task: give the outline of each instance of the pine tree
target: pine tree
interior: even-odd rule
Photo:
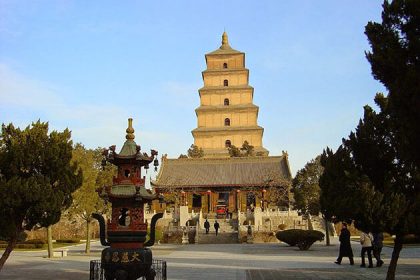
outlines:
[[[32,230],[35,226],[46,227],[59,221],[62,211],[70,206],[72,202],[72,194],[82,183],[82,173],[77,171],[77,164],[71,164],[72,149],[71,133],[67,128],[62,132],[53,131],[48,134],[48,123],[42,123],[38,121],[22,130],[13,126],[13,124],[3,125],[0,137],[0,236],[9,242],[0,260],[0,271],[16,244],[18,238],[24,230]]]
[[[355,131],[351,133],[348,139],[343,139],[343,143],[334,154],[331,150],[324,151],[321,161],[324,167],[324,172],[320,179],[321,193],[321,205],[332,216],[339,220],[353,220],[357,228],[364,231],[384,231],[396,236],[392,258],[388,271],[387,279],[395,279],[395,273],[399,254],[402,248],[403,236],[409,233],[420,234],[418,224],[420,220],[419,207],[419,190],[410,174],[413,172],[410,167],[403,164],[396,147],[396,138],[391,118],[386,112],[387,99],[379,94],[375,100],[382,111],[378,113],[368,106],[365,106],[364,118],[360,121]]]
[[[316,215],[320,214],[320,208],[319,193],[320,195],[319,179],[323,172],[323,168],[320,162],[320,156],[312,160],[305,165],[305,167],[298,171],[295,177],[292,182],[292,192],[294,195],[294,207],[299,210],[302,214],[307,215],[307,214]]]
[[[373,118],[382,123],[376,126],[386,132],[378,142],[392,147],[373,159],[382,166],[374,168],[370,160],[356,150],[357,139],[363,139],[363,130],[370,132],[367,121],[359,130],[359,135],[350,139],[350,143],[355,151],[355,160],[369,176],[375,185],[375,189],[383,192],[385,198],[394,199],[387,204],[396,207],[395,203],[406,206],[400,210],[400,217],[393,217],[399,221],[394,227],[391,219],[384,225],[391,232],[397,234],[392,258],[388,272],[387,279],[394,279],[399,252],[402,247],[402,236],[406,233],[420,233],[420,124],[420,1],[412,0],[395,0],[390,3],[386,0],[383,5],[382,23],[369,22],[365,29],[372,50],[366,54],[367,58],[371,65],[373,77],[383,84],[388,91],[387,96],[377,95],[376,101],[382,111]],[[384,166],[386,170],[381,172],[379,168]]]
[[[192,144],[190,148],[188,149],[187,153],[189,158],[200,158],[204,156],[204,152],[202,148],[200,148],[197,146],[193,144]]]

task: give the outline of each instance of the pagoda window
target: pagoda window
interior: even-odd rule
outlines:
[[[126,169],[125,171],[124,169],[124,176],[127,178],[131,177],[130,176],[130,170]]]
[[[231,140],[226,140],[225,143],[225,147],[227,148],[231,147]]]
[[[228,79],[224,80],[224,86],[227,87],[228,85],[228,80],[226,80]]]
[[[227,98],[224,99],[224,104],[225,106],[229,106],[230,104],[229,103],[229,99]]]
[[[227,118],[225,120],[225,126],[230,126],[230,120],[231,119]]]
[[[226,69],[228,68],[227,63],[223,63],[223,68]]]

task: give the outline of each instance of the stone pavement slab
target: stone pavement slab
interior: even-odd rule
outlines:
[[[178,280],[183,279],[227,280],[294,279],[298,280],[303,279],[315,280],[324,279],[384,279],[391,254],[393,248],[383,248],[384,267],[368,269],[359,267],[360,261],[360,245],[352,242],[356,265],[350,266],[345,258],[341,266],[333,263],[338,255],[338,241],[333,238],[333,246],[326,246],[322,243],[316,243],[307,251],[299,251],[297,248],[278,243],[264,244],[202,244],[180,245],[157,245],[152,247],[154,258],[166,260],[168,279]],[[92,248],[92,254],[88,256],[83,254],[84,244],[69,248],[69,256],[64,258],[50,259],[45,258],[47,252],[13,252],[0,275],[0,279],[4,280],[49,279],[71,280],[76,279],[89,279],[89,260],[100,259],[100,253],[103,248],[99,243],[93,243]],[[401,253],[397,270],[397,279],[420,279],[420,248],[404,248]]]
[[[366,272],[366,268],[354,269],[355,268],[334,269],[336,270],[322,268],[318,269],[307,269],[303,268],[295,269],[290,268],[288,269],[278,269],[274,270],[266,269],[263,270],[259,269],[246,270],[246,280],[281,280],[285,279],[302,280],[320,280],[325,279],[332,280],[355,279],[353,280],[372,279],[385,279],[387,270],[383,269],[370,269]],[[404,279],[411,280],[420,279],[419,267],[408,266],[406,265],[402,265],[397,268],[402,272],[398,273],[397,279]]]

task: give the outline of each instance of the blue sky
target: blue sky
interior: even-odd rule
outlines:
[[[272,155],[280,155],[282,150],[288,151],[293,174],[327,146],[336,148],[355,126],[362,115],[364,104],[373,104],[374,93],[384,90],[381,84],[372,78],[370,67],[363,53],[370,48],[363,30],[368,21],[380,21],[382,1],[314,1],[76,1],[12,1],[0,0],[0,122],[14,124],[23,127],[38,119],[49,122],[51,128],[61,130],[67,127],[71,129],[74,141],[91,148],[123,144],[128,117],[133,117],[137,143],[145,150],[154,148],[172,158],[184,153],[193,142],[190,131],[196,127],[195,109],[199,104],[198,88],[202,86],[201,72],[205,69],[204,54],[220,47],[222,31],[227,30],[231,47],[246,53],[246,66],[250,71],[250,84],[255,88],[254,103],[260,107],[259,124],[265,128],[263,143]]]

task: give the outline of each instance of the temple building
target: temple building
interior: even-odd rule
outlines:
[[[163,156],[161,167],[156,179],[152,184],[158,192],[164,194],[166,198],[166,203],[154,202],[153,208],[157,211],[175,209],[178,205],[187,206],[189,211],[200,212],[209,214],[238,213],[257,208],[265,210],[271,207],[286,211],[289,206],[290,185],[292,177],[286,152],[279,156],[268,156],[269,152],[263,146],[262,140],[264,129],[257,123],[259,108],[253,102],[254,89],[249,84],[249,71],[245,66],[245,53],[233,49],[229,44],[227,35],[224,31],[222,38],[222,44],[218,49],[205,55],[207,69],[202,72],[204,86],[198,90],[200,98],[200,106],[196,109],[197,127],[192,132],[195,145],[203,150],[204,156],[200,158],[189,158],[169,159]],[[230,157],[229,148],[233,145],[240,148],[245,141],[254,147],[252,155],[240,157]]]

